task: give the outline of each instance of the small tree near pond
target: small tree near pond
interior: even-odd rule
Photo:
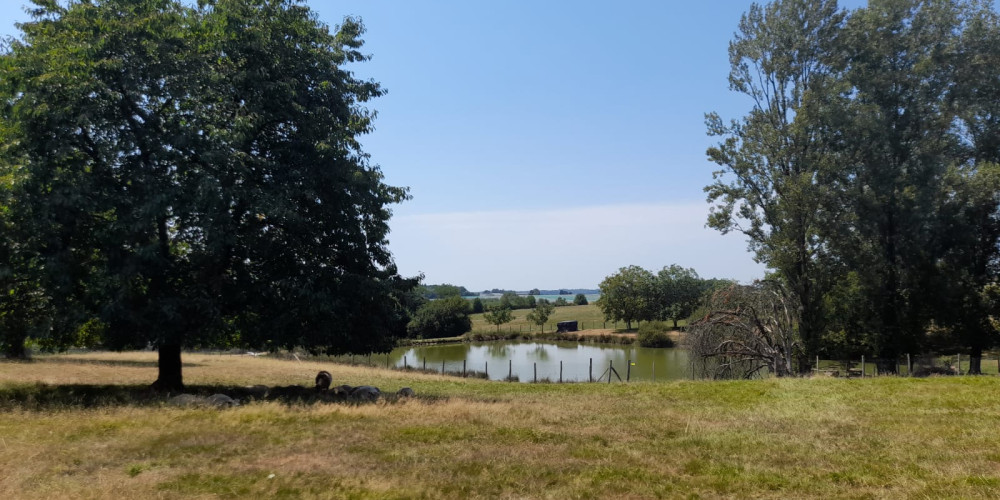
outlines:
[[[495,306],[487,308],[487,310],[483,316],[486,322],[497,326],[497,330],[499,333],[501,325],[512,321],[515,317],[511,312],[510,308],[506,306]]]
[[[544,329],[544,325],[554,311],[555,307],[554,305],[545,300],[543,300],[538,302],[534,309],[526,316],[526,319],[534,323],[540,327],[540,329]]]

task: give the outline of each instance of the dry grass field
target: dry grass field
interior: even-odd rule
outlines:
[[[413,400],[388,398],[372,404],[249,402],[232,409],[174,408],[143,389],[156,375],[154,353],[39,355],[33,363],[0,363],[0,498],[596,498],[1000,498],[1000,377],[834,379],[830,378],[749,381],[610,384],[516,384],[353,366],[224,355],[185,354],[185,381],[192,391],[209,394],[247,385],[309,385],[318,369],[332,371],[335,384],[373,384],[388,392],[409,385],[419,394]]]

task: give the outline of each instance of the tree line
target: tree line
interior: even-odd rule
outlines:
[[[813,356],[841,359],[867,353],[879,358],[879,371],[894,372],[899,355],[941,349],[962,349],[973,360],[969,373],[979,373],[983,351],[996,344],[998,333],[991,320],[997,312],[998,240],[1000,231],[1000,23],[992,2],[945,0],[871,0],[866,7],[846,12],[832,0],[779,0],[763,5],[753,5],[743,16],[729,48],[731,89],[747,97],[751,109],[743,116],[727,122],[713,112],[706,117],[708,132],[721,140],[706,153],[720,167],[705,190],[713,207],[707,224],[724,233],[743,233],[756,259],[770,268],[792,307],[797,342],[792,355],[801,370]]]
[[[663,268],[655,274],[639,266],[631,266],[620,268],[618,272],[605,278],[600,285],[601,297],[595,302],[608,321],[624,321],[627,329],[632,329],[632,324],[644,321],[671,321],[676,329],[679,321],[686,319],[694,313],[708,292],[730,282],[725,280],[700,278],[695,270],[674,264]]]

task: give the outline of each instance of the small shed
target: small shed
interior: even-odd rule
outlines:
[[[563,321],[557,323],[557,333],[569,332],[573,332],[578,331],[578,321]]]

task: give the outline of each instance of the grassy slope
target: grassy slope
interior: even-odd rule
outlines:
[[[995,428],[1000,409],[1000,377],[832,379],[614,384],[509,384],[346,366],[231,356],[185,355],[186,382],[193,385],[308,384],[319,368],[333,372],[336,384],[372,383],[390,391],[409,385],[421,396],[414,400],[366,405],[252,403],[232,410],[180,409],[155,404],[82,407],[71,404],[12,403],[13,394],[45,394],[53,388],[41,384],[146,384],[156,376],[151,352],[43,357],[29,364],[0,363],[0,498],[187,498],[192,496],[342,498],[637,498],[660,497],[747,498],[963,498],[1000,497],[1000,437]]]

